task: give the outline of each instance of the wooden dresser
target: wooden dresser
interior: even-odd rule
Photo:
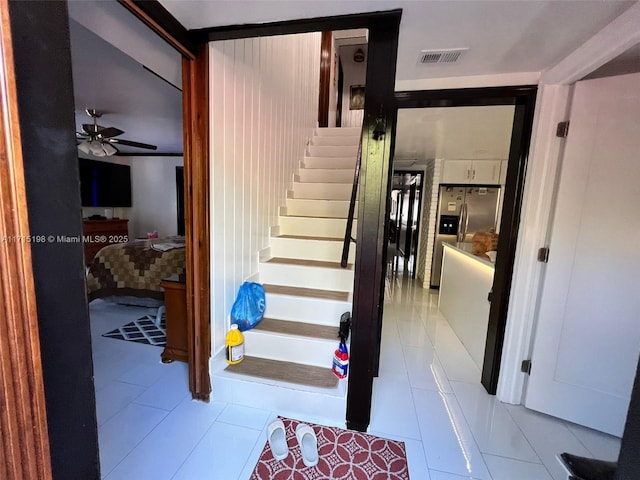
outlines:
[[[164,296],[166,312],[166,346],[161,355],[161,359],[163,363],[170,363],[175,360],[188,362],[187,319],[186,294],[186,280],[183,273],[181,276],[175,274],[170,277],[163,279],[160,285],[164,290]]]
[[[116,243],[125,243],[129,241],[128,230],[128,219],[117,219],[96,220],[91,220],[85,219],[83,222],[83,243],[85,259],[85,264],[90,265],[98,251],[105,246]]]

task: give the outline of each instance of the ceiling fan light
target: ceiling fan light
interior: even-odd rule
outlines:
[[[78,150],[86,154],[90,154],[91,153],[89,141],[84,141],[79,144],[78,145]]]
[[[102,144],[102,147],[104,151],[107,156],[111,156],[117,153],[117,149],[110,144],[105,142],[105,143]]]
[[[89,145],[90,153],[95,156],[100,157],[106,156],[106,153],[102,147],[102,143],[96,140],[92,140]]]

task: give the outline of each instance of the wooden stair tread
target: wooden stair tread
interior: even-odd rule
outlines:
[[[327,268],[337,269],[341,269],[341,265],[340,262],[319,261],[315,260],[293,258],[273,257],[266,261],[266,263],[283,264],[288,265],[305,266]],[[347,270],[351,270],[353,266],[352,264],[348,264],[346,268]]]
[[[332,373],[331,369],[308,365],[300,364],[257,357],[245,356],[241,363],[234,365],[228,365],[225,370],[233,373],[274,380],[322,388],[335,388],[338,384],[338,378]]]
[[[292,218],[311,218],[323,220],[325,219],[329,219],[342,220],[346,221],[348,217],[334,217],[324,216],[320,217],[312,215],[299,215],[280,214],[280,216],[282,216]],[[354,218],[355,221],[358,218]]]
[[[331,340],[334,340],[338,338],[339,327],[328,326],[309,323],[274,319],[268,318],[264,318],[252,329],[254,330],[291,335]]]
[[[286,295],[306,297],[340,301],[349,301],[349,292],[324,290],[289,286],[264,284],[263,286],[265,289],[266,293]]]
[[[316,240],[323,241],[342,242],[343,240],[342,238],[334,237],[309,236],[299,235],[279,235],[275,238],[299,239],[304,240]]]

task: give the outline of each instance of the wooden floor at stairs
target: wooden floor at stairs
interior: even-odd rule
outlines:
[[[339,328],[335,327],[313,324],[304,322],[300,322],[263,318],[254,328],[254,330],[270,332],[289,335],[309,337],[312,338],[337,339]]]
[[[275,257],[268,260],[267,263],[273,263],[294,265],[303,266],[319,267],[328,268],[335,268],[337,269],[342,268],[340,262],[334,262],[320,261],[304,259],[282,258]],[[350,270],[354,267],[350,263],[346,268]]]
[[[349,301],[349,292],[345,292],[325,290],[278,285],[264,284],[263,286],[266,292],[275,294],[296,296],[330,300],[345,301]]]
[[[232,373],[240,374],[260,378],[269,379],[322,388],[335,388],[338,384],[338,378],[327,368],[268,359],[245,356],[244,360],[239,364],[227,366],[226,370]]]

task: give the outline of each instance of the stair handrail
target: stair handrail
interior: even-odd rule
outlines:
[[[355,203],[357,198],[362,152],[362,136],[364,125],[363,126],[360,133],[360,141],[359,141],[352,189],[348,215],[343,244],[343,247],[341,263],[341,268],[346,268],[348,264],[348,259],[350,247],[350,242],[357,242],[352,236],[352,232],[355,210]]]

